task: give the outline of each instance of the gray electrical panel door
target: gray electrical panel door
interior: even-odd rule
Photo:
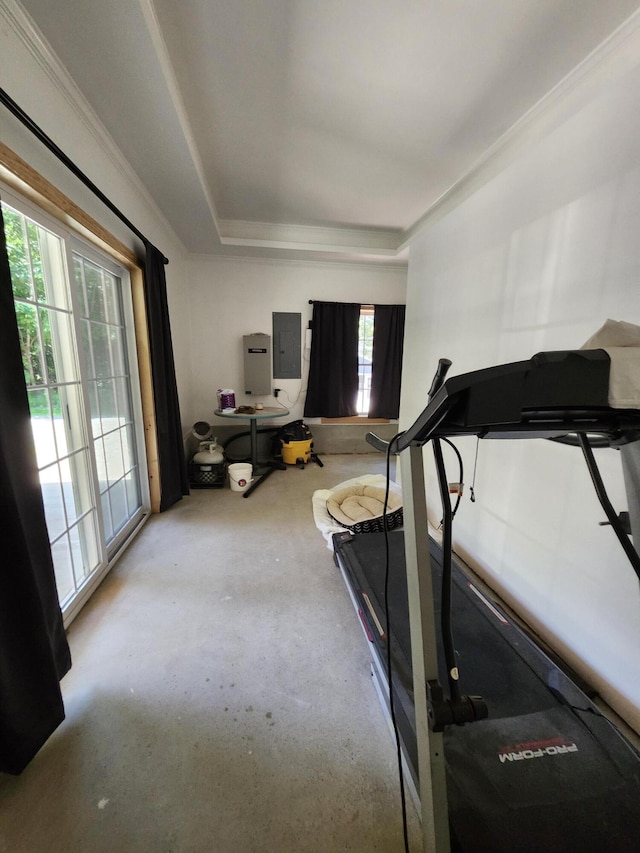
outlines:
[[[301,313],[273,312],[273,374],[274,378],[290,379],[301,378]]]
[[[245,394],[262,395],[268,395],[272,393],[271,388],[271,337],[266,334],[243,335]]]

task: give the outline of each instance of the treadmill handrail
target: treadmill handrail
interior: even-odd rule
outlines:
[[[608,380],[609,356],[603,349],[539,352],[529,360],[500,365],[459,375],[444,382],[412,425],[394,439],[393,454],[399,454],[411,445],[422,446],[435,437],[469,435],[505,437],[518,433],[534,432],[537,437],[553,437],[571,433],[595,433],[611,435],[630,433],[640,434],[640,411],[633,409],[616,409],[608,406]],[[471,403],[477,405],[484,388],[488,389],[497,411],[491,411],[491,402],[487,403],[486,414],[492,416],[480,421],[467,423],[464,418]],[[583,382],[588,374],[597,370],[598,383],[589,388],[586,399],[579,399],[571,382],[571,375],[574,370]],[[389,443],[370,432],[365,439],[378,450],[387,450]],[[546,383],[535,382],[535,372],[541,370],[548,374],[548,397],[541,396]],[[569,404],[562,404],[563,390],[568,396]],[[455,422],[450,418],[455,410],[457,416]],[[606,374],[607,388],[602,384]]]

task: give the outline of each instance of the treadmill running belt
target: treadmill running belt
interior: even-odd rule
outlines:
[[[637,851],[640,847],[640,757],[600,713],[583,690],[496,607],[477,590],[457,564],[453,565],[453,629],[462,693],[481,695],[489,707],[489,719],[447,729],[444,737],[453,850],[466,851],[522,851],[552,853],[594,851]],[[386,670],[386,623],[384,603],[385,557],[384,534],[334,535],[335,557],[346,575]],[[399,728],[415,774],[416,750],[403,532],[393,530],[389,535],[390,559],[389,605],[393,687],[400,713]],[[430,544],[436,611],[440,601],[441,551],[435,541]],[[439,648],[440,683],[446,684],[444,662]]]

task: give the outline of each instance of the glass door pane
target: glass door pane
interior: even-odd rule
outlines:
[[[109,566],[109,560],[148,513],[148,491],[129,277],[125,270],[71,235],[65,228],[3,190],[2,204],[16,313],[40,480],[60,602],[64,614],[76,613]]]
[[[3,203],[3,212],[16,310],[40,480],[60,602],[62,607],[69,602],[102,561],[97,513],[90,474],[91,463],[66,265],[66,252],[63,238]]]
[[[73,263],[82,343],[85,361],[91,431],[96,462],[106,544],[110,546],[126,528],[142,507],[142,501],[132,394],[132,378],[129,365],[122,279],[103,264],[78,252],[73,253]]]

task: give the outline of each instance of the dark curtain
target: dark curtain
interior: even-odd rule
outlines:
[[[357,415],[358,369],[358,332],[360,305],[348,303],[314,302],[312,318],[312,342],[311,346],[308,387],[304,412],[305,417],[346,417]]]
[[[161,492],[160,511],[164,511],[190,492],[184,451],[168,307],[164,255],[150,243],[145,242],[145,292],[157,434]]]
[[[1,537],[0,588],[0,771],[17,774],[21,772],[65,717],[59,681],[72,665],[59,605],[31,427],[29,407],[24,377],[2,214],[0,208],[0,533]]]
[[[369,412],[369,417],[396,419],[399,415],[401,379],[405,318],[405,305],[375,305],[374,310],[374,326],[371,389]]]

